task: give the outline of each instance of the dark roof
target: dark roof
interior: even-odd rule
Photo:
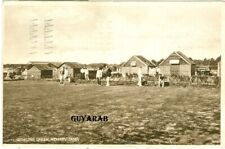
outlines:
[[[56,62],[42,61],[30,61],[30,64],[51,64],[57,67],[58,67],[63,63],[61,62]]]
[[[155,65],[156,66],[157,66],[157,62],[155,60],[155,63],[152,59],[151,62],[151,63]]]
[[[21,67],[25,68],[30,64],[4,64],[3,67],[6,68],[15,68],[13,69],[19,68],[23,68]]]
[[[50,62],[50,64],[52,64],[57,67],[61,66],[62,62]]]
[[[90,68],[97,69],[101,67],[103,67],[107,65],[106,63],[92,63],[85,66],[88,68]]]
[[[35,67],[40,70],[51,70],[55,67],[50,66],[52,65],[46,64],[32,64],[32,67],[29,68]]]
[[[144,57],[140,55],[136,55],[135,57],[136,57],[146,64],[146,65],[151,66],[157,66],[155,64],[148,60]]]
[[[119,64],[108,64],[108,67],[119,67]]]
[[[59,67],[60,67],[64,64],[65,64],[72,68],[82,68],[82,64],[80,64],[76,62],[66,62],[62,63]]]

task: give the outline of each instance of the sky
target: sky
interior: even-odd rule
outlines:
[[[30,61],[56,61],[63,62],[67,61],[83,63],[97,63],[101,62],[110,63],[120,63],[126,61],[133,55],[141,55],[150,60],[159,60],[167,57],[174,51],[181,51],[187,56],[194,59],[215,58],[219,56],[221,52],[221,6],[217,3],[149,3],[145,2],[141,3],[110,3],[66,2],[62,3],[50,2],[42,3],[38,2],[34,3],[28,2],[19,3],[15,2],[9,2],[4,4],[4,24],[3,63],[27,63]],[[48,24],[53,25],[47,30],[52,30],[48,33],[44,32],[45,20],[51,20]],[[31,38],[33,29],[35,30],[35,44]],[[37,24],[36,28],[30,28],[32,23]],[[45,48],[46,43],[52,48]],[[50,38],[44,38],[47,34]]]

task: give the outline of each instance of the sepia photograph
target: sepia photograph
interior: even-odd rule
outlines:
[[[221,3],[212,3],[150,2],[129,2],[125,3],[115,2],[19,2],[5,1],[3,5],[3,91],[3,144],[80,144],[109,145],[221,145],[221,77],[222,7]]]

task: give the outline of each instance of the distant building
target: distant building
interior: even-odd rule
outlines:
[[[27,69],[21,74],[23,75],[25,79],[57,79],[58,76],[57,71],[58,73],[57,68],[57,67],[53,66],[55,65],[49,64],[32,64],[32,66],[28,69]]]
[[[159,66],[161,74],[168,75],[168,76],[173,75],[186,76],[190,76],[195,75],[195,67],[196,67],[195,63],[181,52],[180,51],[176,51],[171,54],[164,60],[159,64]]]
[[[210,75],[210,66],[208,65],[200,65],[196,66],[196,75]]]
[[[87,68],[89,72],[89,79],[96,79],[96,74],[98,69],[101,68],[103,68],[108,64],[104,63],[92,63],[90,64],[84,65],[83,67]]]
[[[29,64],[4,64],[3,67],[3,80],[7,75],[7,74],[11,76],[13,79],[15,75],[21,75],[24,70],[28,68],[29,68]]]
[[[12,74],[13,74],[14,70],[14,69],[9,66],[4,65],[3,68],[3,79],[5,79],[7,75]]]
[[[121,65],[120,72],[123,74],[131,74],[135,73],[137,74],[140,67],[141,69],[143,74],[148,74],[156,72],[154,71],[156,67],[156,65],[142,56],[138,55],[135,55],[133,56],[126,62],[122,64]]]

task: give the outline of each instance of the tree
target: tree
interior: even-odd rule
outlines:
[[[221,55],[217,57],[216,60],[217,64],[221,59]]]
[[[156,65],[157,65],[157,60],[156,62],[154,59],[150,61]]]
[[[158,61],[157,64],[158,65],[165,59],[162,59]]]

